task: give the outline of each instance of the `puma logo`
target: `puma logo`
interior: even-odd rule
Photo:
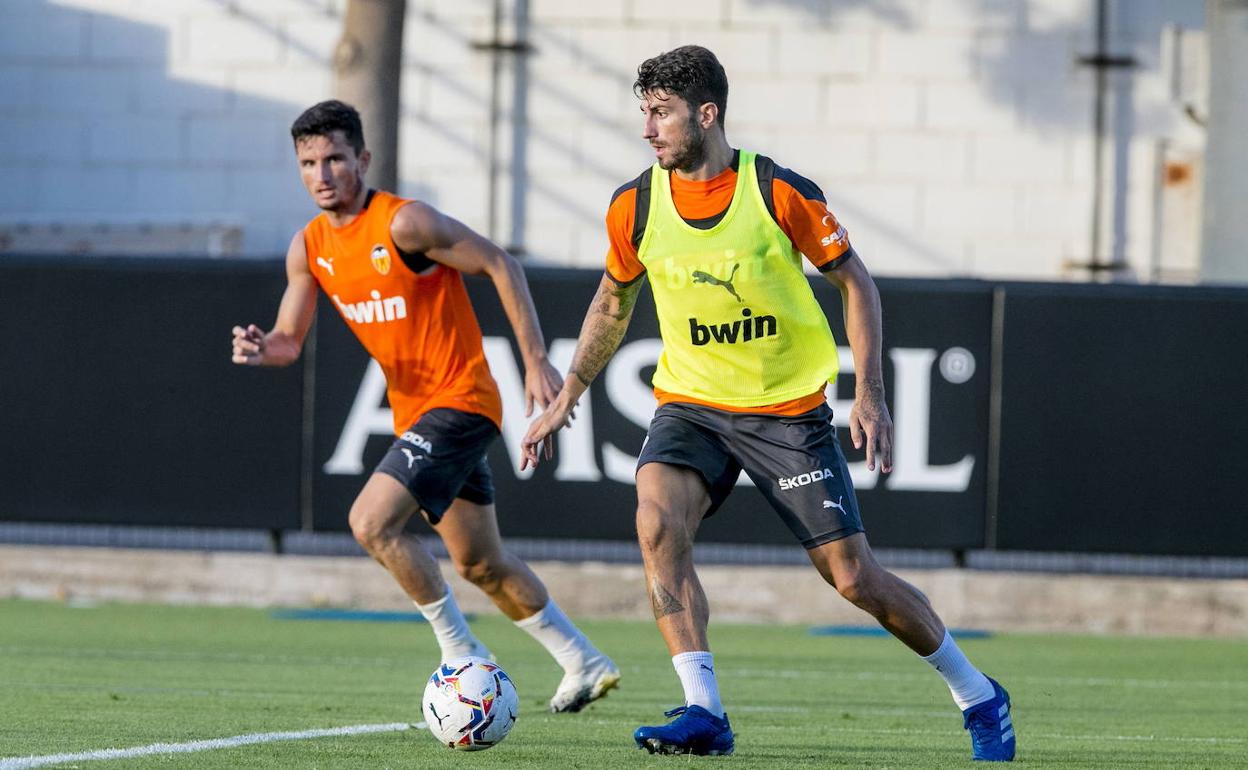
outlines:
[[[843,508],[843,495],[839,497],[837,502],[825,499],[823,502],[823,509],[839,509],[843,515],[847,515],[847,511]]]
[[[443,722],[446,717],[438,715],[432,703],[430,703],[429,706],[430,713],[438,720],[439,728],[440,730]]]
[[[712,667],[705,664],[700,664],[700,669],[704,669],[714,675],[714,671]]]
[[[424,459],[424,455],[414,455],[410,449],[403,447],[401,451],[407,458],[408,467],[409,471],[412,467],[415,461]]]
[[[733,279],[740,265],[738,262],[733,267],[732,271],[728,279],[724,280],[719,279],[703,271],[697,270],[692,272],[693,283],[705,283],[724,287],[730,293],[740,302],[744,302],[733,286]]]
[[[331,277],[335,275],[332,263],[333,259],[332,257],[327,259],[323,257],[318,256],[316,260],[317,264],[327,270]]]

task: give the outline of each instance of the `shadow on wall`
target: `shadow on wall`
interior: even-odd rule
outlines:
[[[1052,11],[1044,8],[1047,0],[1008,2],[997,0],[946,0],[942,9],[928,8],[920,18],[916,3],[893,0],[747,0],[755,6],[782,6],[804,13],[812,23],[832,28],[849,15],[867,15],[894,32],[931,31],[937,34],[959,28],[973,43],[962,53],[969,72],[987,100],[1011,113],[1018,126],[1037,130],[1066,129],[1091,130],[1094,70],[1078,61],[1096,52],[1096,0],[1084,0],[1076,6],[1054,2]],[[1201,30],[1205,22],[1203,3],[1186,0],[1158,0],[1147,8],[1127,0],[1108,0],[1109,55],[1134,56],[1142,70],[1156,70],[1162,66],[1155,53],[1167,26]],[[1138,115],[1138,124],[1155,131],[1173,118],[1171,109],[1151,104]],[[942,14],[957,14],[958,22],[942,25]]]
[[[579,143],[569,142],[569,137],[547,127],[550,123],[528,120],[526,109],[530,97],[527,91],[540,90],[544,96],[579,106],[585,117],[598,127],[610,131],[621,129],[613,114],[594,109],[592,101],[583,94],[574,93],[558,83],[517,74],[516,69],[525,65],[515,56],[509,65],[512,82],[528,83],[526,90],[512,90],[510,100],[523,125],[519,141],[515,142],[516,162],[523,167],[527,153],[526,143],[535,143],[550,152],[568,153],[570,160],[587,173],[602,182],[608,192],[623,181],[618,171],[603,163],[599,153],[588,152]],[[524,173],[521,177],[524,188],[512,197],[520,198],[528,192],[564,211],[568,220],[585,225],[599,226],[604,212],[600,207],[606,200],[582,200],[548,175]],[[468,153],[484,167],[488,167],[491,161],[487,148],[476,142],[461,126],[417,105],[405,104],[402,110],[403,118],[415,122],[441,139]],[[488,116],[490,105],[489,84],[476,85],[467,78],[458,76],[451,67],[437,67],[437,62],[425,62],[407,51],[405,66],[421,69],[465,100],[477,106]],[[440,36],[466,48],[471,48],[484,42],[469,37],[463,30],[431,14],[419,16],[418,23],[428,26]],[[544,34],[539,26],[529,30],[539,53],[547,44],[565,44],[561,40]],[[524,244],[513,235],[513,241],[507,245],[515,250]],[[519,200],[513,200],[511,205],[520,206]]]
[[[914,13],[915,3],[896,0],[748,0],[751,4],[760,6],[775,5],[789,7],[804,14],[812,24],[825,25],[834,24],[838,18],[850,12],[865,13],[895,29],[906,30],[914,28],[919,22]],[[987,0],[969,0],[985,5]]]
[[[921,31],[925,39],[915,41],[919,51],[932,42],[933,78],[918,68],[904,74],[926,80],[921,108],[925,129],[973,134],[1011,134],[1010,140],[985,149],[977,143],[969,165],[973,178],[1020,182],[1007,171],[1017,159],[1028,158],[1014,173],[1034,175],[1020,180],[1086,188],[1086,203],[1066,205],[1070,217],[1089,223],[1092,215],[1096,88],[1096,69],[1079,60],[1097,54],[1097,0],[1078,3],[953,0],[928,5],[884,0],[749,0],[755,6],[780,6],[802,13],[814,24],[836,29],[839,21],[867,17],[892,32]],[[1105,55],[1136,59],[1135,67],[1107,69],[1104,85],[1105,124],[1103,129],[1106,212],[1101,221],[1106,234],[1099,254],[1093,255],[1086,242],[1072,244],[1081,255],[1124,265],[1128,259],[1128,200],[1132,187],[1148,189],[1151,166],[1141,164],[1137,145],[1190,129],[1177,106],[1168,102],[1157,84],[1170,64],[1161,61],[1167,27],[1203,29],[1205,4],[1188,0],[1160,0],[1147,4],[1124,0],[1106,0],[1108,38]],[[837,204],[853,217],[892,230],[866,211],[856,210],[852,200]],[[897,240],[941,263],[948,255],[934,254],[902,233]],[[938,73],[943,65],[956,74],[944,83]],[[1134,250],[1148,249],[1137,232]],[[957,52],[958,37],[967,43]]]
[[[289,63],[306,61],[311,72],[327,71],[330,50],[319,50],[243,4],[215,0],[222,14],[179,17],[162,6],[179,38],[171,39],[170,27],[63,3],[31,0],[6,11],[0,34],[0,141],[23,150],[13,161],[17,192],[0,193],[0,251],[78,253],[261,255],[283,254],[292,234],[317,212],[300,183],[291,148],[289,124],[308,104],[330,95],[328,73],[321,88],[312,79],[294,80],[309,97],[299,101],[261,96],[257,92],[278,93],[298,70]],[[220,46],[223,35],[253,38],[255,50],[238,57],[239,49]],[[307,1],[309,14],[334,17],[327,4]]]
[[[179,223],[203,228],[217,222],[242,230],[243,253],[280,253],[294,230],[316,212],[304,195],[291,159],[288,124],[307,103],[328,96],[330,47],[298,36],[283,22],[257,12],[265,5],[211,0],[221,14],[203,18],[221,35],[244,35],[277,54],[249,53],[239,62],[211,53],[216,41],[198,23],[177,25],[177,41],[166,27],[68,4],[85,0],[26,0],[7,9],[0,36],[0,139],[24,149],[13,170],[15,183],[0,191],[0,225],[8,228],[12,247],[15,221],[26,224],[28,240],[72,251],[92,250],[94,244],[132,253],[154,243],[166,253],[192,248],[231,250],[201,238],[194,247],[179,241]],[[947,0],[941,6],[960,16],[965,51],[943,51],[947,57],[961,57],[966,77],[956,84],[928,81],[920,107],[928,130],[939,108],[949,123],[934,130],[961,134],[1005,132],[1028,137],[1039,153],[1052,152],[1066,179],[1090,164],[1093,72],[1077,66],[1074,59],[1093,50],[1093,0],[1064,15],[1043,10],[1046,3]],[[630,97],[633,62],[613,61],[572,37],[534,26],[530,34],[538,51],[554,51],[615,91],[589,94],[549,76],[530,73],[525,92],[511,94],[524,130],[515,133],[517,161],[562,153],[603,195],[591,199],[553,174],[521,174],[513,185],[514,213],[523,227],[525,194],[566,214],[567,221],[598,231],[608,194],[649,161],[633,122],[620,122],[618,98]],[[863,28],[851,18],[896,34],[930,29],[935,7],[903,0],[749,0],[756,8],[783,7],[815,28]],[[1139,132],[1155,131],[1170,118],[1163,107],[1145,103],[1125,72],[1111,79],[1114,108],[1110,124],[1115,190],[1127,189],[1127,148]],[[1121,11],[1127,0],[1116,0],[1114,52],[1136,41],[1156,40],[1167,21],[1197,28],[1204,24],[1202,3],[1157,0],[1149,13]],[[852,182],[834,204],[843,217],[888,235],[936,268],[957,273],[963,265],[852,195]],[[403,119],[463,152],[474,171],[491,167],[487,144],[460,122],[405,103]],[[488,116],[489,83],[408,50],[404,66],[426,72]],[[586,137],[568,137],[557,122],[530,118],[524,111],[539,93],[543,104],[575,105],[584,118]],[[468,49],[475,43],[464,30],[429,13],[411,18]],[[956,124],[957,99],[986,104],[994,125]],[[307,19],[338,19],[342,1],[303,0]],[[399,191],[438,204],[438,191],[408,176]],[[655,39],[656,50],[678,42],[675,29]],[[305,84],[323,75],[323,88],[303,85],[285,90],[284,77]],[[1123,241],[1126,211],[1114,211],[1114,229]],[[299,101],[280,97],[301,90],[307,97]],[[303,72],[291,62],[308,62]]]
[[[960,15],[961,34],[943,34],[925,5],[897,0],[747,0],[756,7],[778,6],[788,12],[775,14],[789,23],[804,18],[812,29],[877,29],[899,34],[920,33],[919,42],[938,37],[932,51],[945,59],[938,64],[963,73],[954,86],[939,77],[930,78],[916,65],[914,73],[897,75],[900,81],[930,85],[919,99],[920,123],[909,131],[933,129],[961,137],[976,132],[1002,131],[1002,124],[1017,132],[1025,126],[1044,132],[1082,137],[1091,132],[1089,74],[1073,70],[1075,41],[1092,20],[1082,18],[1065,20],[1057,28],[1040,30],[1030,21],[1024,4],[974,0],[950,1]],[[612,61],[572,36],[539,25],[532,30],[537,52],[551,51],[576,63],[577,74],[601,80],[614,93],[579,94],[551,75],[534,77],[529,87],[545,104],[576,105],[580,118],[596,130],[632,135],[635,125],[620,123],[615,94],[630,96],[635,62]],[[530,122],[523,138],[542,152],[565,152],[576,167],[610,191],[643,168],[650,159],[639,151],[637,167],[621,171],[619,153],[604,154],[596,144],[568,144],[567,137]],[[877,208],[865,204],[851,192],[834,200],[836,211],[850,221],[880,232],[939,271],[957,274],[966,266],[906,226],[895,223]],[[599,228],[606,196],[594,201],[572,200],[556,186],[547,187],[531,176],[528,181],[534,193],[564,208],[580,224]],[[998,112],[993,126],[978,126],[962,118],[932,121],[933,103],[947,114],[955,114],[957,100],[979,103],[978,112]],[[777,161],[806,169],[801,158],[785,157],[779,142],[769,142],[759,150],[775,153]],[[655,39],[655,52],[690,41],[678,38],[679,25],[664,39]],[[1051,62],[1055,45],[1061,49],[1054,58],[1072,66],[1054,81]],[[852,83],[863,78],[850,75],[828,75],[829,80]],[[1078,102],[1069,94],[1082,83],[1088,96]],[[816,181],[833,186],[840,180],[821,174]],[[956,50],[948,43],[963,40],[968,44]],[[1130,132],[1129,119],[1118,124]],[[645,143],[638,140],[633,143],[642,151]],[[1041,94],[1025,101],[1023,94]],[[1042,94],[1058,94],[1062,98],[1047,98]],[[438,32],[454,35],[449,27]]]
[[[530,193],[567,211],[569,221],[599,230],[610,192],[637,174],[653,160],[635,122],[620,123],[618,99],[631,99],[637,61],[606,60],[599,52],[557,31],[534,25],[529,34],[538,56],[548,50],[574,61],[577,75],[595,77],[610,85],[608,90],[591,93],[577,92],[556,78],[528,75],[529,94],[540,94],[543,104],[575,105],[581,117],[593,130],[625,139],[618,145],[605,149],[594,142],[560,133],[561,123],[526,121],[520,142],[537,144],[541,152],[564,154],[567,162],[600,185],[604,194],[589,200],[568,193],[564,186],[545,182],[551,175],[525,173],[525,185]],[[862,7],[890,25],[908,29],[914,22],[902,4],[889,0],[852,0],[853,5]],[[813,20],[826,24],[830,17],[828,2],[775,0],[807,12]],[[466,145],[451,126],[439,126],[433,119],[414,116],[432,130],[455,142]],[[680,40],[673,29],[664,37],[655,35],[653,54],[689,41]],[[472,43],[461,33],[430,15],[422,20],[438,29],[439,34],[459,37],[465,46]],[[446,76],[459,91],[470,92],[468,85]],[[488,101],[488,94],[472,94],[483,104]],[[859,220],[873,219],[872,215],[859,210]],[[914,249],[925,248],[915,240]],[[523,146],[517,153],[527,154]]]

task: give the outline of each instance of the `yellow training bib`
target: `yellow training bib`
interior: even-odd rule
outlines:
[[[654,296],[664,346],[653,381],[655,388],[729,406],[762,406],[809,395],[835,379],[838,368],[837,348],[825,315],[814,296],[801,265],[801,255],[770,214],[758,188],[753,152],[740,151],[737,185],[731,203],[722,220],[706,231],[687,224],[672,203],[669,173],[656,164],[651,168],[651,205],[638,254],[647,271]]]

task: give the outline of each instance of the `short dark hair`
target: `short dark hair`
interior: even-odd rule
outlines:
[[[296,144],[305,137],[316,136],[330,137],[335,131],[342,131],[347,142],[355,151],[357,156],[364,150],[365,144],[361,118],[357,110],[352,106],[338,100],[328,100],[317,103],[303,112],[294,122],[291,127],[292,138]]]
[[[646,93],[659,90],[680,96],[694,111],[702,104],[710,102],[718,106],[718,122],[723,126],[728,92],[728,84],[725,70],[713,52],[701,46],[686,45],[648,59],[639,65],[633,89],[638,98],[643,98]]]

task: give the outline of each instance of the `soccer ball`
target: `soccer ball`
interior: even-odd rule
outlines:
[[[456,750],[470,751],[487,749],[504,739],[515,724],[519,709],[518,695],[510,677],[496,664],[481,657],[462,657],[442,663],[429,678],[423,694],[423,713],[430,732],[442,744]]]

